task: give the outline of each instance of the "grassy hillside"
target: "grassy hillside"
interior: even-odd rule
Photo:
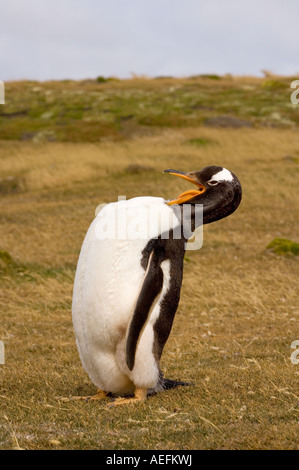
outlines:
[[[151,79],[139,78],[128,80],[106,79],[100,77],[96,80],[52,82],[22,82],[6,84],[6,104],[0,116],[0,139],[32,140],[36,142],[43,140],[69,142],[99,142],[107,139],[118,141],[137,134],[151,132],[153,127],[162,128],[169,127],[178,128],[203,125],[271,127],[284,127],[291,128],[299,124],[298,110],[290,101],[292,77],[285,78],[277,77],[259,78],[245,77],[239,78],[228,76],[207,75],[182,79],[164,78]]]
[[[296,251],[266,249],[273,239],[286,239],[298,244],[299,107],[290,103],[290,84],[293,78],[201,77],[181,79],[170,78],[46,83],[20,82],[6,84],[6,104],[0,107],[0,313],[0,339],[5,345],[5,365],[0,365],[0,449],[220,449],[298,449],[298,390],[299,366],[291,363],[291,343],[298,338],[298,280],[299,258]],[[237,174],[243,186],[243,200],[237,212],[230,217],[205,227],[203,249],[186,253],[182,296],[171,335],[162,358],[162,368],[166,377],[190,381],[196,385],[157,394],[140,405],[107,409],[106,402],[67,402],[62,399],[77,394],[92,394],[96,390],[82,368],[76,348],[71,319],[71,304],[73,280],[80,247],[98,204],[117,200],[118,195],[134,196],[149,195],[173,198],[190,187],[185,181],[161,173],[166,168],[197,170],[209,164],[223,165]]]

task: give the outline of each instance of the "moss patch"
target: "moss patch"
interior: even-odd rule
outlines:
[[[283,255],[287,253],[290,253],[294,255],[299,255],[299,243],[294,242],[290,240],[282,238],[276,238],[270,242],[266,248],[271,250],[275,253],[281,255]]]
[[[204,147],[211,144],[215,144],[216,142],[210,139],[201,137],[203,138],[192,138],[187,141],[187,143],[198,147]]]
[[[62,268],[58,267],[54,267],[48,268],[40,265],[36,263],[29,263],[25,264],[14,260],[10,254],[6,251],[0,250],[0,280],[8,279],[13,280],[16,282],[21,281],[37,282],[41,278],[57,278],[62,277],[64,279],[68,278],[68,273]]]

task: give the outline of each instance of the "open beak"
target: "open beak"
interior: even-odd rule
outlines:
[[[184,179],[185,179],[198,187],[198,189],[196,190],[190,190],[185,192],[181,194],[174,200],[167,202],[168,205],[178,204],[182,204],[189,201],[190,200],[199,195],[203,194],[206,190],[205,186],[200,182],[194,173],[186,173],[170,169],[166,169],[168,170],[164,170],[164,173],[169,173],[173,175],[178,176]]]

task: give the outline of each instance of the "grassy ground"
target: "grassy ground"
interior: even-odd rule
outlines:
[[[1,228],[0,251],[0,339],[5,345],[5,365],[0,365],[0,449],[237,449],[298,449],[298,390],[299,366],[290,363],[291,343],[298,338],[298,256],[292,253],[278,254],[265,248],[276,237],[298,242],[299,108],[289,104],[289,80],[275,77],[266,79],[222,77],[196,77],[182,80],[167,79],[96,82],[12,83],[6,86],[7,104],[0,108],[3,114],[26,112],[0,118],[0,208]],[[76,394],[93,394],[95,388],[83,370],[76,349],[71,320],[71,303],[73,279],[80,246],[98,204],[116,200],[118,196],[156,195],[171,199],[190,187],[185,182],[161,173],[166,168],[197,170],[209,164],[223,165],[236,173],[243,185],[244,198],[235,215],[204,228],[204,244],[201,250],[188,252],[186,256],[182,294],[173,329],[162,358],[162,368],[167,378],[188,380],[196,385],[157,394],[141,405],[107,409],[106,403],[65,402],[59,399]],[[227,115],[251,124],[224,128],[204,124],[206,119]]]
[[[14,82],[6,84],[6,105],[0,113],[0,139],[19,139],[23,141],[99,142],[107,139],[116,141],[125,139],[133,135],[153,132],[153,128],[180,128],[188,126],[195,127],[205,124],[212,125],[215,118],[228,116],[240,119],[245,126],[280,127],[293,127],[299,124],[298,109],[290,101],[290,96],[293,91],[289,86],[296,77],[272,77],[264,78],[244,77],[240,78],[230,76],[220,77],[215,76],[196,76],[183,79],[163,78],[153,79],[137,78],[129,80],[86,80],[78,82],[69,80],[60,82]]]

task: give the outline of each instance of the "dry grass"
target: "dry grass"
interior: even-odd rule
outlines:
[[[298,449],[298,389],[299,367],[290,362],[290,345],[298,336],[298,257],[291,255],[279,256],[265,249],[274,237],[298,240],[298,213],[299,139],[297,131],[280,129],[213,129],[204,127],[157,130],[151,135],[135,137],[121,142],[83,143],[40,143],[0,142],[1,178],[12,176],[22,182],[19,191],[1,195],[1,248],[11,255],[13,262],[0,264],[0,304],[1,314],[0,339],[5,342],[6,364],[0,366],[0,448],[55,449]],[[196,170],[209,164],[220,164],[236,172],[243,185],[244,196],[241,206],[233,216],[204,228],[204,247],[198,252],[188,252],[186,256],[182,296],[172,332],[162,359],[162,367],[167,377],[191,381],[196,385],[158,394],[140,405],[107,410],[104,403],[62,402],[58,397],[92,393],[95,389],[82,369],[76,349],[71,320],[71,303],[73,276],[82,240],[98,204],[115,200],[119,194],[129,198],[139,195],[175,196],[187,188],[184,182],[160,173],[166,168]],[[130,170],[131,164],[140,164],[138,173]]]

